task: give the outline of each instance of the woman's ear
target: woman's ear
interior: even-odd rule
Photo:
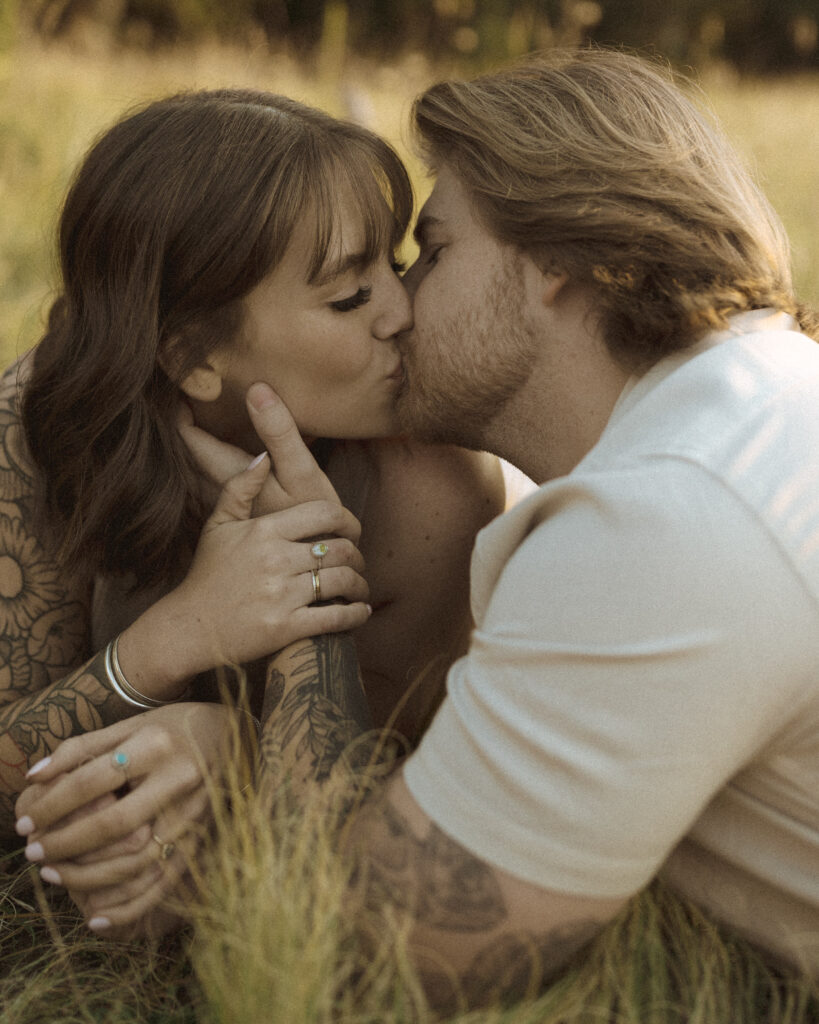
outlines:
[[[200,366],[196,367],[177,383],[179,387],[187,397],[195,400],[208,402],[217,400],[221,396],[222,384],[222,376],[209,361]]]
[[[171,341],[164,346],[158,357],[159,364],[168,377],[173,380],[189,399],[208,402],[217,400],[221,396],[224,367],[224,360],[216,353],[211,353],[208,359],[181,377],[180,372],[180,361],[175,344]]]
[[[545,306],[549,306],[553,305],[559,293],[568,280],[570,276],[564,272],[551,272],[543,275],[541,293],[541,300]]]

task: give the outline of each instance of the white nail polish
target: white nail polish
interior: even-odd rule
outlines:
[[[248,471],[254,468],[261,463],[264,459],[268,458],[268,453],[265,451],[255,457],[248,466]]]
[[[89,928],[93,931],[104,931],[111,927],[111,920],[105,917],[94,917],[87,922]]]
[[[31,778],[50,764],[52,759],[50,756],[46,756],[33,765],[28,771],[26,775],[27,778]]]

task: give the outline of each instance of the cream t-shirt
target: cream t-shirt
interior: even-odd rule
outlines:
[[[662,870],[674,884],[753,940],[813,973],[819,971],[819,345],[793,330],[789,317],[764,311],[735,317],[730,328],[629,382],[599,442],[572,473],[543,486],[480,533],[472,560],[472,601],[476,627],[469,653],[450,670],[447,698],[404,774],[421,808],[448,834],[491,864],[552,890],[600,898],[631,895]]]

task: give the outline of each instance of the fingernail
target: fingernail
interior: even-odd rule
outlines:
[[[45,856],[43,846],[39,842],[29,843],[25,849],[25,856],[30,861],[35,862],[43,860]]]
[[[371,616],[373,612],[372,606],[370,604],[366,604],[365,607],[366,607],[368,612],[368,616]]]
[[[35,775],[44,768],[51,763],[52,758],[49,755],[40,760],[30,768],[26,775],[26,778],[30,778]]]
[[[94,917],[87,922],[89,928],[93,931],[104,931],[111,927],[111,920],[105,917]]]
[[[20,818],[16,821],[15,828],[18,835],[22,836],[26,836],[30,834],[36,829],[33,820],[27,815]]]
[[[247,400],[252,407],[259,411],[275,403],[275,397],[271,389],[266,385],[262,383],[254,383],[249,389],[247,393]]]
[[[250,470],[254,468],[258,465],[264,460],[268,458],[268,454],[266,450],[253,459],[247,468]]]
[[[56,885],[62,885],[62,879],[58,871],[51,867],[47,866],[40,869],[40,877],[47,882]]]

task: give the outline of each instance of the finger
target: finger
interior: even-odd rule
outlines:
[[[180,870],[174,877],[167,873],[141,894],[126,901],[103,906],[101,901],[94,901],[95,908],[87,922],[88,926],[98,934],[115,937],[122,937],[121,929],[143,921],[150,916],[166,917],[179,923],[178,915],[168,908],[161,907],[162,902],[172,898],[174,909],[180,903],[180,896],[184,899],[184,865],[180,865]],[[87,899],[85,903],[86,911],[90,910]],[[113,899],[117,898],[114,892]]]
[[[87,893],[84,902],[84,912],[90,916],[107,911],[137,899],[150,891],[165,891],[162,884],[169,882],[158,863],[152,863],[142,871],[113,885],[103,887]]]
[[[39,830],[30,837],[25,852],[27,859],[35,863],[50,864],[76,858],[122,839],[146,823],[154,820],[166,805],[192,791],[201,781],[201,773],[194,759],[184,758],[175,764],[173,772],[154,774],[146,783],[138,785],[111,806],[64,825],[52,814],[58,823],[47,830]],[[94,790],[111,789],[110,776],[118,770],[106,764],[104,758],[82,768],[68,779],[55,784],[53,793],[46,798],[61,799],[60,787],[86,772],[87,777],[80,779],[78,785],[84,792],[93,794],[82,803],[88,803],[98,795]],[[162,760],[165,736],[142,733],[138,758],[123,744],[122,750],[132,761],[135,777],[147,774],[155,763]]]
[[[325,552],[321,557],[320,565],[317,554],[313,550],[315,543],[309,541],[304,544],[303,557],[293,564],[299,568],[306,565],[310,568],[317,568],[322,572],[334,567],[348,566],[354,569],[357,573],[364,574],[366,567],[366,563],[359,549],[350,541],[345,538],[328,538],[322,542],[325,547]]]
[[[264,452],[253,460],[246,469],[229,479],[222,489],[213,512],[205,524],[205,530],[224,523],[251,518],[254,500],[261,490],[270,470],[270,462],[268,453]]]
[[[189,420],[179,422],[178,428],[181,435],[197,464],[210,478],[221,486],[234,476],[246,469],[252,457],[240,448],[218,439],[208,432],[196,426],[191,415]]]
[[[313,571],[302,575],[304,591],[306,595],[305,605],[317,600],[321,601],[343,599],[352,604],[359,602],[366,605],[369,597],[369,588],[365,579],[350,567],[342,566],[337,568],[324,568],[313,575]]]
[[[140,725],[139,715],[103,728],[66,739],[48,757],[44,758],[29,769],[26,778],[38,784],[43,784],[51,781],[60,773],[72,771],[83,763],[105,752],[115,749],[117,745]]]
[[[334,488],[313,457],[285,404],[267,384],[259,382],[250,386],[247,395],[247,405],[254,428],[270,454],[276,478],[283,489],[297,502],[320,499],[339,501]]]
[[[82,893],[117,885],[144,873],[156,878],[156,869],[164,872],[172,858],[182,857],[188,864],[199,843],[202,832],[202,821],[209,807],[209,797],[203,786],[161,815],[152,824],[146,823],[126,838],[85,856],[68,861],[50,864],[40,872],[44,880]]]
[[[283,538],[295,541],[316,537],[343,537],[357,545],[362,528],[355,516],[341,505],[327,500],[314,500],[259,518],[257,522],[266,523]]]
[[[298,609],[290,616],[287,643],[313,636],[331,633],[351,631],[365,624],[373,613],[368,605],[359,602],[354,604],[311,605]]]
[[[17,833],[28,836],[29,844],[35,839],[41,840],[45,834],[52,830],[65,828],[75,822],[76,813],[92,805],[106,794],[112,794],[122,788],[124,784],[138,777],[125,750],[127,739],[101,752],[99,756],[88,760],[72,771],[61,774],[49,784],[32,787],[38,790],[36,798],[27,808],[27,813],[16,822]],[[119,758],[124,753],[126,760],[125,766],[116,766],[112,757],[115,750]],[[96,815],[82,815],[82,821],[87,822],[89,817],[96,821]]]

